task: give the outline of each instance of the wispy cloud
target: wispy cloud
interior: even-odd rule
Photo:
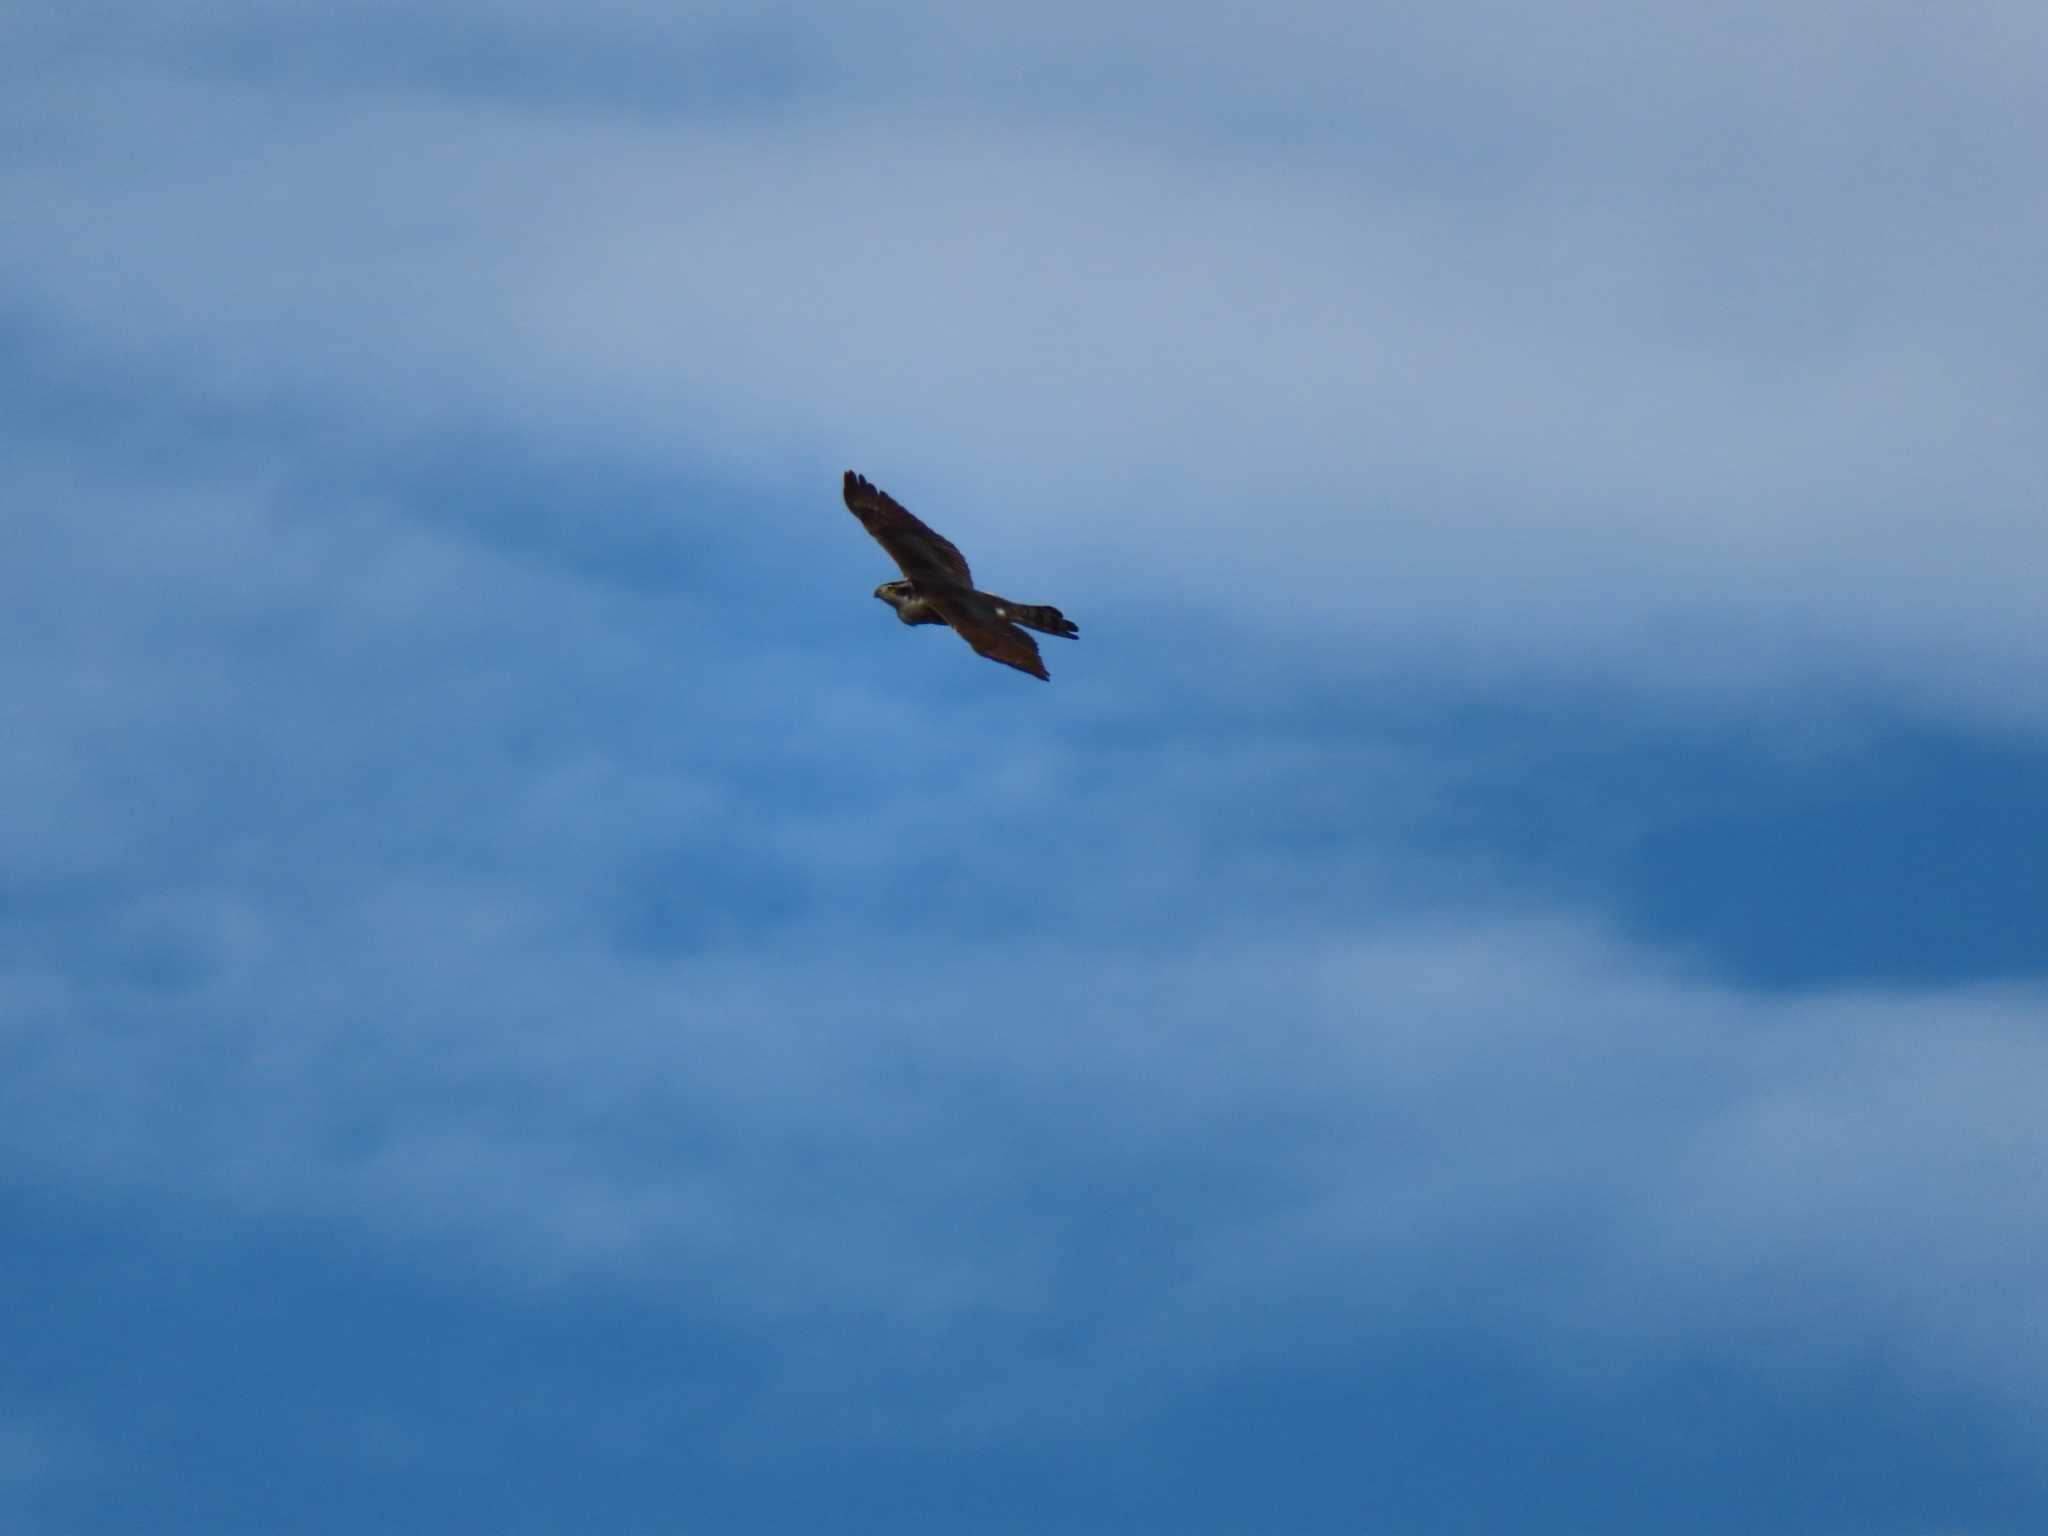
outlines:
[[[151,55],[90,55],[16,94],[20,143],[7,188],[25,223],[5,271],[33,354],[55,371],[104,370],[229,415],[282,415],[315,443],[357,457],[478,423],[665,468],[706,461],[763,488],[818,484],[854,457],[933,504],[979,511],[985,548],[1065,550],[1085,593],[1237,606],[1260,629],[1312,625],[1341,649],[1487,674],[1509,658],[1546,682],[1606,674],[1647,695],[1853,689],[2038,729],[2043,702],[2029,572],[2041,564],[2040,467],[2027,430],[2041,387],[2022,361],[2040,224],[2014,198],[2030,105],[2002,63],[2034,24],[1996,7],[1935,40],[1902,11],[1885,30],[1829,13],[1760,24],[1746,42],[1587,9],[1602,46],[1564,53],[1508,13],[1394,32],[1426,86],[1359,27],[1266,31],[1248,56],[1236,27],[1156,34],[1142,9],[1109,7],[990,27],[888,11],[825,79],[802,78],[772,114],[682,98],[668,111],[617,111],[598,94],[475,96],[445,86],[451,67],[357,83],[228,67],[275,22],[232,8],[200,28],[178,67]],[[1017,100],[1015,59],[1065,51],[1075,30],[1226,116],[1325,77],[1356,95],[1305,144],[1132,116],[1109,129],[1082,110],[1098,88],[1056,72],[1046,100]],[[560,41],[545,18],[514,6],[477,13],[516,84]],[[629,8],[606,47],[685,53],[704,38]],[[1440,164],[1402,121],[1423,108],[1484,145]],[[1447,118],[1443,94],[1485,91],[1485,111]],[[908,65],[884,73],[881,46],[910,39]]]

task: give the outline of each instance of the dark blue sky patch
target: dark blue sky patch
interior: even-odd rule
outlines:
[[[1640,933],[1702,954],[1746,980],[1769,987],[1922,986],[2035,979],[2048,969],[2048,754],[2031,745],[1899,725],[1874,729],[1856,749],[1816,763],[1785,767],[1764,759],[1713,765],[1712,757],[1656,765],[1674,779],[1680,810],[1646,829],[1628,870],[1628,912]]]
[[[1511,771],[1478,783],[1473,801],[1449,819],[1451,829],[1508,855],[1536,881],[1595,902],[1629,932],[1698,960],[1739,983],[1771,989],[1999,982],[2038,977],[2048,954],[2048,901],[2043,862],[2048,845],[2048,756],[2024,741],[1969,735],[1881,717],[1852,728],[1839,746],[1823,752],[1786,754],[1746,731],[1726,738],[1640,734],[1603,741],[1597,733],[1549,732],[1524,720],[1509,729]]]

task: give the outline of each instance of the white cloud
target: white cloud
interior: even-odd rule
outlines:
[[[2048,232],[2019,196],[2032,105],[2011,76],[2039,30],[2021,9],[1977,9],[1936,35],[1907,8],[1814,11],[1704,32],[1597,6],[1529,22],[1511,8],[1471,7],[1428,25],[1386,17],[1244,31],[1213,16],[1164,40],[1144,7],[1109,6],[988,27],[898,7],[848,37],[829,22],[787,46],[803,62],[772,115],[692,98],[628,113],[588,92],[465,94],[427,73],[275,85],[220,67],[215,41],[23,82],[7,197],[38,236],[9,250],[3,271],[39,358],[57,375],[114,375],[237,415],[277,416],[363,457],[481,420],[584,454],[665,467],[706,463],[782,491],[856,463],[974,534],[989,566],[1029,563],[1084,599],[1228,612],[1256,634],[1311,635],[1322,663],[1620,685],[1659,702],[1854,695],[2038,731],[2048,714],[2031,572],[2046,563],[2031,276]],[[1115,117],[1109,93],[1070,69],[1030,103],[1007,91],[1016,59],[1064,53],[1081,31],[1084,57],[1126,60],[1176,112]],[[1233,138],[1189,114],[1280,103],[1321,81],[1318,133]],[[508,83],[542,66],[551,23],[523,6],[460,13],[508,47]],[[589,34],[603,59],[701,43],[626,5]],[[1448,124],[1483,146],[1442,162]]]

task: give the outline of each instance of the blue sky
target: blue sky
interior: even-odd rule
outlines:
[[[2048,1221],[2048,667],[2041,76],[2048,14],[2027,3],[1441,7],[704,3],[15,4],[0,14],[0,667],[0,1524],[30,1536],[133,1532],[1467,1532],[1991,1536],[2048,1529]],[[892,571],[837,501],[856,467],[961,543],[991,587],[1076,617],[1046,687],[894,620],[867,594]]]

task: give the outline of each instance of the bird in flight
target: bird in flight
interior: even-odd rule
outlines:
[[[844,475],[843,494],[847,506],[901,569],[904,579],[881,584],[872,595],[891,606],[904,624],[949,624],[978,654],[1048,681],[1049,677],[1029,630],[1076,639],[1079,629],[1055,607],[1018,603],[975,589],[967,562],[958,549],[871,482],[849,469]]]

